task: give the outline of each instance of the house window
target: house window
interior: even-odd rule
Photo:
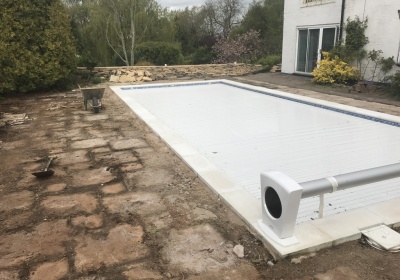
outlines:
[[[335,44],[335,41],[337,29],[336,27],[323,27],[319,28],[302,28],[298,29],[297,55],[296,66],[296,71],[298,72],[311,73],[316,66],[317,66],[317,62],[321,59],[321,55],[322,51],[328,51],[332,49]]]

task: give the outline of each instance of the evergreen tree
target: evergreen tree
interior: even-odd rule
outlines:
[[[64,6],[60,0],[37,0],[33,1],[17,0],[1,0],[0,7],[0,92],[25,92],[46,89],[56,86],[63,86],[67,81],[71,74],[75,69],[75,50],[73,38],[71,34],[71,26]]]

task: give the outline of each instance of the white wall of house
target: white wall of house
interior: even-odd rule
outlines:
[[[285,0],[284,11],[283,45],[282,54],[282,72],[287,73],[295,73],[296,53],[298,28],[305,27],[327,25],[339,25],[341,12],[341,0],[320,0],[306,4],[304,4],[306,0]]]
[[[284,28],[282,56],[282,72],[287,73],[294,73],[296,62],[298,35],[298,28],[317,26],[332,25],[340,26],[342,0],[317,0],[305,5],[306,0],[285,0],[284,23]],[[368,27],[366,31],[366,35],[369,39],[370,43],[365,48],[368,50],[382,50],[384,57],[394,56],[396,61],[399,49],[400,33],[400,21],[398,11],[400,8],[400,0],[346,0],[345,14],[344,20],[358,16],[362,19],[368,16]],[[400,70],[396,66],[394,70]]]
[[[368,26],[365,34],[369,39],[369,43],[364,47],[367,51],[375,49],[376,50],[382,50],[383,52],[382,56],[386,58],[393,56],[397,63],[400,43],[400,20],[398,12],[400,9],[400,0],[379,0],[381,1],[367,0],[362,1],[356,0],[346,0],[345,20],[349,17],[353,18],[357,16],[361,19],[368,17]],[[373,75],[367,71],[365,78],[368,79]],[[400,70],[400,67],[394,66],[392,72]],[[373,67],[370,63],[369,68]]]

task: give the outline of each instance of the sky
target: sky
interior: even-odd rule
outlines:
[[[158,0],[159,4],[163,7],[169,8],[173,10],[179,9],[183,9],[188,6],[192,6],[197,5],[195,6],[200,6],[206,2],[206,0],[202,0],[198,1],[194,0]],[[242,1],[246,8],[248,5],[248,4],[252,2],[252,0],[242,0]]]
[[[172,9],[183,9],[188,6],[198,5],[202,5],[205,1],[186,0],[158,0],[158,1],[161,5],[161,6]]]

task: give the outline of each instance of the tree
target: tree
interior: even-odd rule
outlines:
[[[159,41],[174,42],[175,36],[173,23],[167,10],[162,8],[155,0],[64,0],[68,2],[68,6],[72,20],[72,24],[80,56],[85,61],[94,61],[101,65],[134,65],[135,61],[135,50],[138,45],[147,41]]]
[[[79,66],[92,67],[98,65],[103,66],[124,64],[116,58],[116,55],[108,45],[105,32],[108,18],[110,14],[109,6],[104,6],[105,2],[101,0],[64,0],[68,9],[71,21],[72,32],[74,36],[79,57],[78,64]]]
[[[159,6],[156,1],[150,0],[105,0],[109,3],[109,7],[111,14],[107,20],[106,33],[107,42],[117,56],[128,66],[135,64],[135,49],[137,45],[144,41],[147,34],[147,31],[151,22],[158,19]]]
[[[201,37],[202,37],[201,33],[201,29],[198,23],[199,13],[200,15],[200,9],[197,7],[192,7],[190,10],[187,6],[184,10],[178,11],[174,11],[173,14],[174,27],[176,32],[176,39],[180,42],[182,46],[182,50],[185,55],[194,52],[196,48],[200,45]]]
[[[2,7],[0,11],[0,92],[12,92],[19,91],[24,92],[42,89],[47,89],[54,86],[62,85],[69,77],[75,69],[75,51],[73,39],[69,22],[66,11],[60,0],[46,0],[26,1],[2,0]]]
[[[263,53],[268,55],[275,54],[280,54],[282,50],[283,26],[284,0],[265,0],[262,2],[253,2],[244,17],[240,25],[235,28],[232,32],[232,35],[242,34],[247,32],[250,30],[256,30],[260,32],[260,38],[262,41],[264,46]]]
[[[239,35],[234,38],[220,38],[217,42],[213,47],[214,52],[215,52],[217,57],[214,62],[217,63],[227,63],[240,62],[249,63],[253,62],[258,58],[259,54],[260,45],[259,32],[257,31],[251,30],[243,34]]]
[[[212,57],[212,46],[216,43],[216,39],[214,36],[214,31],[210,29],[206,21],[206,15],[202,7],[194,7],[190,8],[186,7],[186,9],[172,12],[175,31],[175,38],[181,45],[183,54],[193,58],[192,59],[191,63],[211,63]]]
[[[206,16],[205,20],[209,27],[214,33],[213,35],[219,35],[223,37],[223,38],[227,38],[233,26],[234,26],[240,23],[241,14],[243,9],[243,3],[239,0],[208,0],[203,7],[204,12]]]

